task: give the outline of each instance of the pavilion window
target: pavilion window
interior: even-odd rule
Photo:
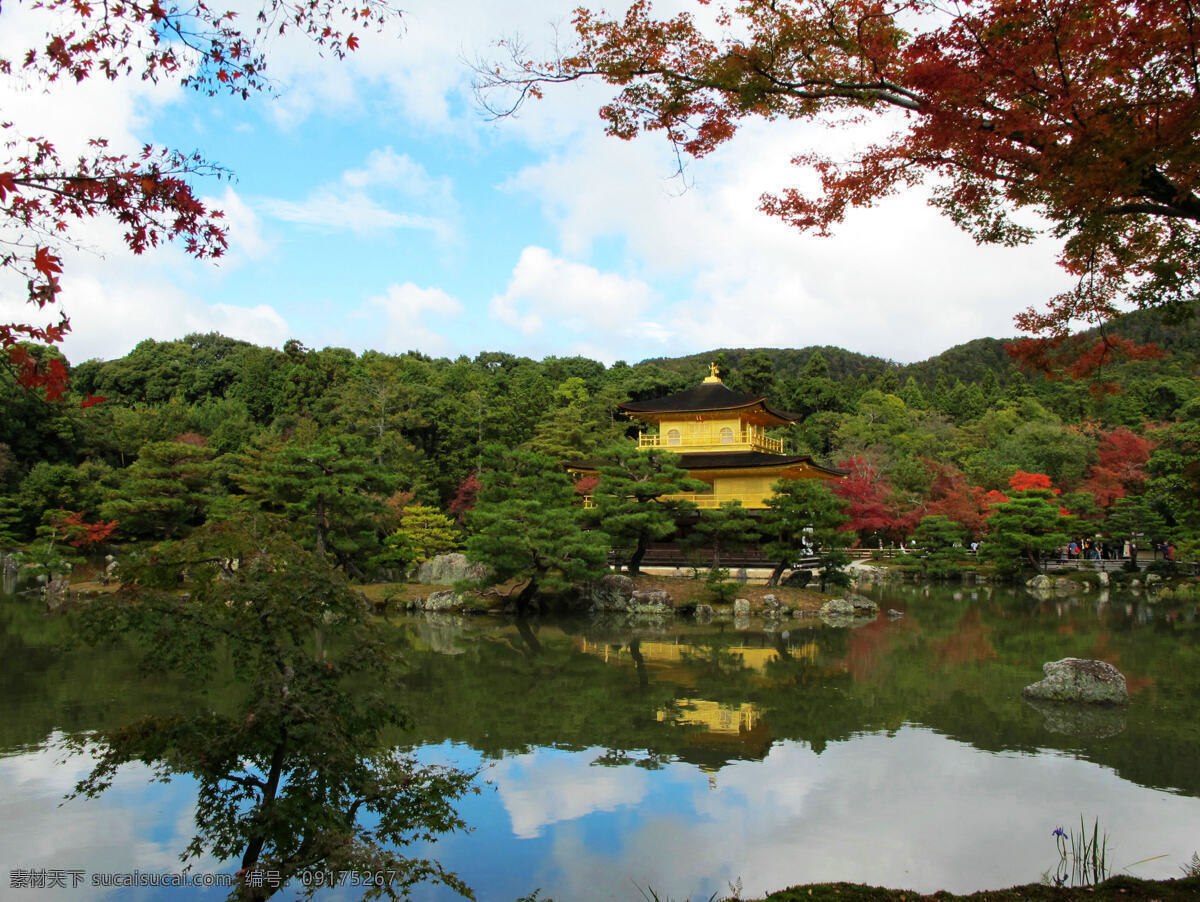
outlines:
[[[675,429],[670,429],[667,434],[667,441],[668,445],[677,446],[681,444],[681,436],[679,430]]]
[[[720,444],[732,444],[734,441],[733,432],[730,427],[723,427],[720,431]]]

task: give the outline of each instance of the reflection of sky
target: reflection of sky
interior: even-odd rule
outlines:
[[[195,783],[186,779],[166,784],[152,782],[150,768],[136,764],[123,769],[106,792],[96,799],[64,800],[90,768],[87,758],[64,758],[64,753],[53,747],[0,758],[0,897],[45,902],[89,902],[102,899],[152,900],[186,893],[189,899],[223,899],[228,890],[100,888],[90,885],[93,873],[179,873],[184,866],[179,857],[194,834]],[[68,888],[13,889],[10,884],[13,869],[84,870],[83,885],[70,889],[71,877],[67,877]],[[214,873],[222,869],[218,863],[204,857],[192,863],[193,872]]]
[[[863,734],[830,745],[818,756],[802,743],[776,742],[764,760],[732,763],[716,772],[714,787],[696,766],[677,762],[654,771],[630,765],[596,766],[602,750],[539,749],[485,766],[483,792],[464,801],[461,810],[473,831],[444,838],[427,851],[472,884],[480,901],[514,899],[540,887],[542,896],[573,901],[640,898],[637,888],[651,887],[663,898],[705,898],[741,879],[745,893],[758,895],[799,882],[847,880],[915,889],[964,892],[1037,880],[1056,861],[1051,829],[1097,818],[1110,835],[1110,857],[1119,868],[1158,854],[1166,857],[1131,869],[1137,877],[1176,877],[1200,833],[1200,800],[1138,787],[1103,767],[1060,754],[990,754],[922,728],[906,727],[893,734]],[[0,855],[5,867],[81,867],[90,870],[174,870],[191,832],[192,801],[189,783],[149,784],[146,769],[132,768],[101,799],[59,803],[83,769],[76,764],[60,765],[54,752],[41,751],[0,759]],[[424,750],[423,758],[476,768],[482,759],[466,746],[446,744]],[[38,902],[99,899],[95,890],[27,891]],[[415,899],[457,899],[446,889],[420,888]],[[119,898],[172,898],[148,893]]]

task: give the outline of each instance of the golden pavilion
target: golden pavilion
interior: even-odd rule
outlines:
[[[699,508],[715,508],[724,502],[737,501],[746,509],[763,509],[772,494],[772,485],[782,479],[838,479],[847,475],[845,471],[815,463],[810,456],[786,456],[783,439],[768,437],[766,429],[797,422],[800,416],[770,407],[765,398],[734,392],[721,381],[716,365],[710,365],[710,375],[698,386],[656,400],[621,403],[617,409],[651,427],[638,435],[639,448],[661,448],[680,455],[680,466],[688,470],[690,476],[707,484],[706,490],[674,496],[694,502]]]

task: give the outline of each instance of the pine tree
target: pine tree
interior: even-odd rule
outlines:
[[[844,502],[833,493],[823,480],[808,479],[804,480],[782,480],[773,486],[774,495],[767,501],[768,510],[761,520],[761,531],[765,540],[764,551],[777,562],[767,584],[776,586],[782,573],[795,559],[811,553],[817,555],[821,561],[822,587],[847,561],[844,551],[852,536],[839,528],[847,522]]]
[[[699,491],[706,484],[688,477],[687,471],[678,466],[679,455],[658,451],[642,451],[626,442],[606,449],[601,456],[606,462],[599,467],[600,478],[592,493],[595,508],[590,513],[591,518],[607,536],[617,553],[628,553],[627,564],[630,575],[637,575],[649,542],[674,535],[679,515],[695,509],[690,501],[663,498],[667,495]]]
[[[467,542],[467,555],[488,567],[487,586],[513,581],[525,582],[515,601],[518,612],[523,614],[543,591],[560,591],[573,584],[598,576],[606,569],[607,542],[600,532],[584,530],[572,479],[555,459],[520,450],[510,451],[496,444],[484,449],[484,468],[480,475],[482,485],[473,510],[466,517],[472,533]]]
[[[126,470],[118,492],[100,507],[105,520],[119,520],[122,534],[138,537],[161,537],[169,540],[202,523],[215,494],[216,468],[212,449],[179,442],[151,442],[142,446],[137,460]]]
[[[410,505],[402,512],[400,527],[387,537],[385,544],[388,550],[376,558],[378,563],[394,564],[406,568],[423,563],[437,556],[457,549],[461,543],[461,535],[453,519],[433,507],[424,505]]]
[[[1050,489],[1030,489],[1013,493],[1010,498],[994,506],[988,520],[988,533],[981,550],[981,556],[994,561],[1002,574],[1014,575],[1025,568],[1040,569],[1042,557],[1067,544],[1070,539],[1070,520],[1062,514],[1056,497]]]
[[[966,537],[966,531],[963,526],[947,517],[939,515],[930,515],[921,519],[915,531],[914,536],[921,551],[922,567],[925,574],[936,578],[950,576],[957,571],[956,563],[962,552],[962,545]]]
[[[693,526],[685,544],[696,551],[703,549],[711,553],[711,568],[721,568],[721,552],[738,550],[755,541],[758,535],[758,529],[755,521],[741,505],[740,501],[721,502],[718,508],[700,509],[698,522]]]
[[[395,489],[395,475],[378,464],[363,437],[320,428],[306,419],[287,437],[265,437],[237,459],[232,479],[245,493],[242,501],[267,512],[282,515],[299,529],[306,542],[320,554],[333,553],[344,567],[357,571],[356,557],[379,550],[385,511],[384,499]]]

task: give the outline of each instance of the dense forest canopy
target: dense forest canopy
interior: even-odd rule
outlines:
[[[765,395],[773,405],[802,415],[799,423],[777,430],[790,451],[852,471],[839,489],[860,542],[911,539],[926,516],[947,517],[971,540],[984,534],[990,508],[1016,491],[1053,492],[1080,534],[1142,535],[1190,549],[1200,530],[1200,326],[1165,325],[1157,312],[1130,314],[1114,327],[1122,335],[1162,346],[1164,356],[1110,366],[1104,382],[1054,381],[1018,370],[996,339],[980,339],[919,363],[904,365],[835,348],[718,350],[686,357],[606,365],[583,357],[529,358],[494,352],[454,359],[306,347],[292,340],[279,351],[212,334],[140,343],[123,358],[68,366],[75,400],[99,397],[102,403],[48,402],[6,374],[0,424],[0,534],[9,548],[46,540],[83,547],[105,541],[144,543],[182,538],[198,526],[249,509],[288,519],[309,547],[322,549],[355,577],[369,576],[408,546],[396,537],[406,511],[430,507],[466,528],[490,447],[533,452],[556,461],[579,460],[636,434],[637,425],[616,413],[620,401],[659,397],[700,382],[715,359],[731,389]],[[1041,474],[1045,482],[1021,483],[1021,474]],[[422,530],[442,529],[422,512]]]

